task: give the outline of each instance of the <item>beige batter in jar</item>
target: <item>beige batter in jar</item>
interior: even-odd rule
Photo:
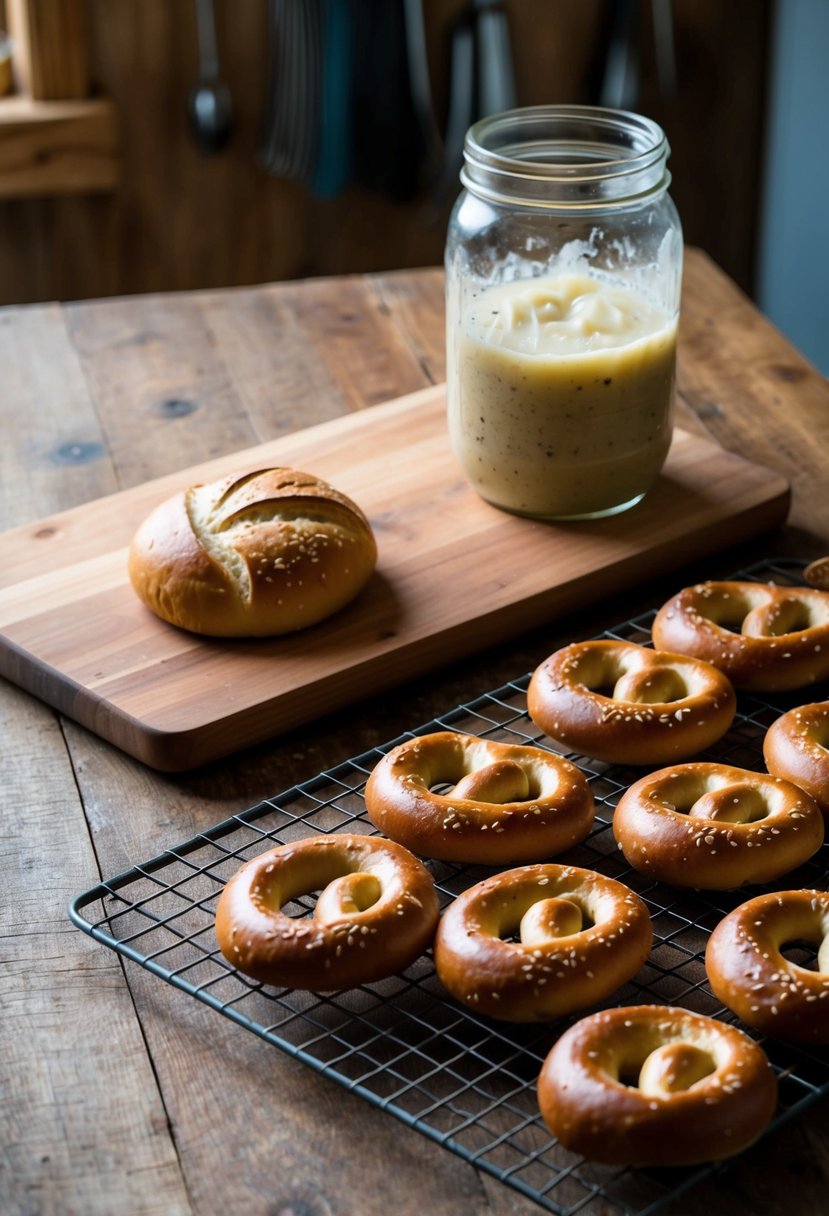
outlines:
[[[454,451],[472,485],[486,500],[509,510],[538,517],[567,518],[627,509],[650,488],[664,463],[670,443],[675,372],[676,319],[629,288],[614,285],[582,272],[502,283],[470,296],[450,344],[458,343],[450,363],[458,380],[449,395],[449,429]]]

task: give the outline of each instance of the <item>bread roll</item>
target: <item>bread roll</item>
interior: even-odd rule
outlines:
[[[153,612],[169,623],[200,634],[225,637],[262,637],[287,633],[314,624],[340,609],[360,591],[373,571],[378,553],[370,524],[356,503],[313,475],[282,467],[239,474],[182,491],[158,506],[138,529],[129,552],[129,575],[136,593]]]

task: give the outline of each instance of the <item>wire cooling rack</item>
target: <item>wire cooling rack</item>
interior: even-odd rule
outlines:
[[[650,1169],[607,1167],[584,1161],[553,1140],[539,1116],[534,1086],[543,1060],[555,1039],[576,1017],[554,1024],[524,1026],[490,1021],[453,1002],[437,979],[429,953],[398,978],[340,993],[320,994],[263,987],[235,971],[218,952],[214,935],[215,906],[223,885],[243,862],[271,847],[317,833],[376,833],[366,817],[363,793],[366,778],[383,753],[408,737],[445,729],[554,750],[526,714],[527,674],[406,734],[277,795],[75,898],[69,910],[72,921],[88,934],[389,1113],[560,1216],[591,1212],[599,1202],[626,1216],[649,1216],[718,1167]],[[763,887],[728,893],[677,892],[631,871],[615,844],[610,826],[617,798],[643,772],[567,753],[590,779],[598,812],[591,837],[560,860],[601,871],[635,889],[650,908],[654,933],[654,948],[643,970],[606,1004],[665,1003],[735,1022],[708,988],[702,959],[708,933],[727,912]],[[780,1102],[768,1135],[829,1091],[829,1053],[761,1039],[778,1076]],[[701,757],[762,771],[762,738],[779,713],[803,700],[803,693],[769,699],[741,694],[737,718],[727,736]],[[492,870],[429,862],[443,905]],[[813,859],[777,886],[826,888],[829,877],[829,842]],[[787,584],[802,582],[802,563],[781,561],[753,566],[733,577]],[[601,636],[649,644],[653,612],[647,612]],[[312,896],[285,910],[299,915],[313,907]],[[829,697],[826,687],[809,690],[809,701]]]

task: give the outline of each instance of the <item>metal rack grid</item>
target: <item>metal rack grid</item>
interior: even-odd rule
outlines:
[[[647,1216],[723,1165],[676,1169],[619,1168],[592,1164],[563,1149],[549,1134],[538,1113],[534,1081],[555,1038],[575,1017],[556,1023],[527,1026],[493,1022],[455,1004],[438,982],[429,953],[400,976],[349,991],[324,994],[267,988],[234,971],[218,951],[214,935],[214,908],[223,885],[243,862],[270,847],[319,832],[376,832],[365,816],[363,790],[368,774],[384,752],[405,739],[442,728],[499,740],[554,749],[525,713],[529,673],[372,751],[322,773],[79,895],[70,906],[71,921],[91,936],[376,1105],[560,1216],[589,1212],[597,1199],[626,1216]],[[644,968],[606,1004],[666,1003],[736,1022],[708,989],[702,960],[707,935],[722,916],[762,887],[728,893],[680,891],[652,882],[630,869],[613,841],[610,825],[617,798],[642,772],[567,753],[586,773],[595,794],[597,816],[591,836],[563,859],[622,880],[643,897],[653,917],[654,948]],[[762,1040],[779,1079],[780,1101],[770,1132],[829,1092],[829,1052]],[[727,736],[701,757],[762,770],[762,737],[773,719],[804,697],[790,694],[770,699],[741,694],[737,718]],[[429,861],[443,905],[491,870]],[[829,843],[808,863],[778,886],[826,888],[829,877]],[[801,582],[802,563],[781,561],[755,565],[733,577],[789,584]],[[648,612],[601,635],[648,644],[654,612]],[[296,915],[313,907],[313,896],[297,900]],[[815,687],[808,699],[822,699],[829,691]]]

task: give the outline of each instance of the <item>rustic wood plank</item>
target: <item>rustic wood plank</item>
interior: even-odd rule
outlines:
[[[91,194],[113,190],[119,181],[118,134],[117,114],[112,103],[104,99],[73,101],[33,101],[20,97],[0,98],[0,199],[33,198],[56,195]]]
[[[5,528],[116,491],[119,487],[107,457],[106,443],[78,359],[67,334],[63,313],[57,305],[0,309],[0,363],[3,367],[5,418],[0,456],[0,517]]]
[[[683,310],[679,347],[679,385],[684,396],[709,433],[730,450],[744,454],[785,476],[794,489],[789,523],[801,532],[800,540],[818,549],[829,544],[829,464],[824,457],[829,447],[829,410],[827,406],[827,380],[753,307],[741,291],[698,249],[686,257]]]
[[[141,1032],[117,961],[71,927],[65,911],[70,898],[97,880],[98,871],[61,730],[52,712],[4,683],[0,688],[5,813],[0,841],[5,890],[0,915],[4,965],[0,972],[0,1004],[3,1010],[0,1059],[6,1097],[0,1107],[0,1208],[6,1213],[85,1213],[102,1216],[117,1210],[152,1216],[191,1211]]]
[[[131,486],[222,453],[250,446],[258,437],[224,363],[215,350],[196,295],[176,297],[146,296],[135,299],[69,305],[65,310],[68,329],[108,441],[120,486]]]
[[[3,1019],[0,1031],[0,1060],[7,1087],[0,1115],[0,1210],[11,1213],[108,1213],[120,1207],[152,1216],[191,1212],[151,1067],[119,964],[71,928],[65,911],[69,898],[96,880],[98,871],[63,734],[55,714],[4,682],[0,686],[0,751],[6,812],[3,817],[4,902],[0,917],[4,962],[0,982]],[[0,449],[0,515],[7,525],[36,517],[44,505],[79,503],[118,488],[103,436],[59,307],[47,306],[0,310],[0,357],[4,370],[2,445]],[[98,1135],[106,1127],[106,1153],[101,1152]],[[146,1176],[157,1176],[158,1188],[147,1189]]]
[[[87,14],[83,0],[7,0],[8,27],[14,43],[14,71],[18,89],[31,99],[71,99],[87,97],[89,90],[89,56]]]

